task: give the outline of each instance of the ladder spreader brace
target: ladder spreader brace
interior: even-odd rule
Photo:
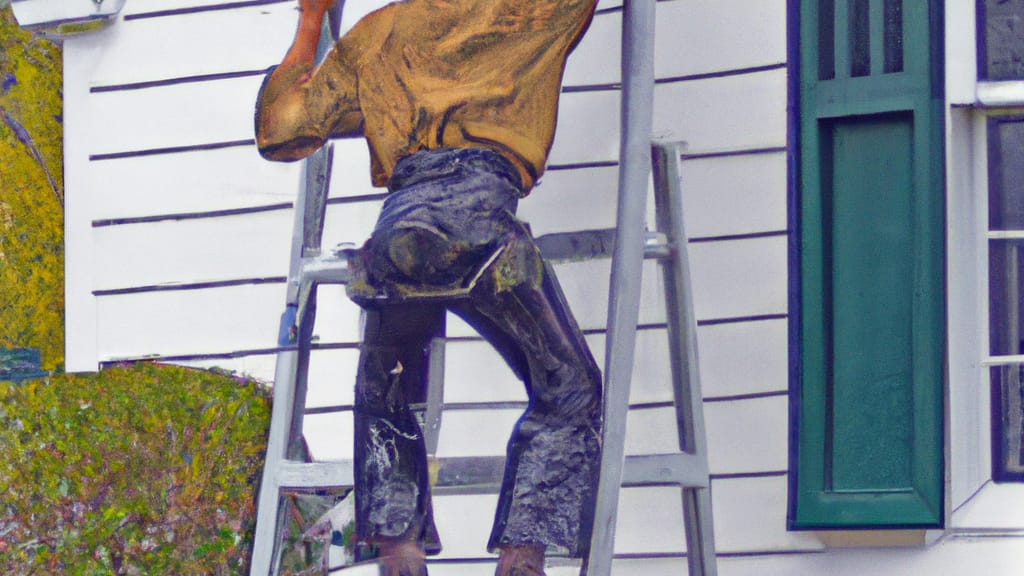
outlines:
[[[617,229],[552,235],[536,239],[546,260],[613,257],[605,373],[605,403],[602,460],[591,546],[580,575],[610,576],[612,564],[619,489],[624,485],[677,485],[681,487],[689,576],[717,575],[710,495],[710,485],[697,357],[697,338],[684,226],[678,165],[680,154],[677,144],[650,144],[653,97],[653,44],[655,0],[628,0],[624,3],[622,133],[620,152],[619,203]],[[349,278],[348,262],[343,251],[322,253],[321,244],[332,152],[330,143],[305,160],[305,170],[296,203],[292,250],[285,309],[281,323],[270,431],[257,508],[257,520],[250,574],[254,576],[277,576],[279,569],[285,506],[281,506],[281,492],[352,487],[354,474],[352,461],[311,462],[302,435],[310,345],[315,316],[317,284],[344,284]],[[642,259],[658,259],[663,270],[671,370],[681,452],[670,454],[624,456],[624,442],[639,306]],[[436,490],[499,489],[505,457],[444,458],[440,460]],[[435,453],[442,412],[444,338],[432,341],[423,429],[429,453]],[[653,161],[657,232],[645,232],[646,188]],[[565,250],[569,244],[586,246],[582,253]],[[566,235],[591,241],[561,242]]]

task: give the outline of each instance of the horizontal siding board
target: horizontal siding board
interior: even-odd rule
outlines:
[[[352,138],[354,139],[332,139],[333,155],[329,193],[329,198],[348,198],[385,192],[385,188],[375,188],[371,182],[369,149],[364,139]]]
[[[260,158],[254,146],[88,162],[91,203],[91,219],[98,220],[180,214],[190,214],[238,208],[272,205],[294,201],[299,183],[299,164],[268,162]]]
[[[96,299],[98,311],[97,338],[100,360],[157,355],[163,356],[276,347],[280,311],[284,309],[269,303],[284,303],[284,283],[179,291],[165,291],[102,297]]]
[[[369,201],[341,204],[328,204],[321,246],[325,249],[330,249],[344,243],[350,243],[360,247],[372,232],[380,211],[382,200]]]
[[[318,286],[316,322],[315,320],[313,338],[320,343],[347,343],[358,342],[361,336],[362,318],[361,309],[346,296],[344,286],[331,284]],[[274,303],[275,309],[283,311],[284,303],[283,298],[280,304]]]
[[[620,44],[622,24],[622,13],[618,12],[599,14],[592,21],[590,27],[575,49],[568,58],[563,78],[563,86],[581,86],[619,83],[621,76],[621,51]]]
[[[306,415],[303,420],[303,434],[314,460],[325,461],[352,460],[353,456],[353,435],[354,417],[351,412],[337,412],[335,413]]]
[[[102,227],[94,230],[94,244],[96,248],[96,289],[106,289],[184,282],[246,278],[282,277],[287,275],[292,229],[292,210],[276,210],[248,215]]]
[[[765,393],[786,390],[788,386],[788,328],[786,319],[731,323],[700,327],[698,331],[701,375],[703,391],[705,398]]]
[[[754,154],[687,160],[681,163],[680,168],[684,218],[687,233],[690,238],[712,237],[782,230],[787,229],[786,184],[786,153],[781,151],[776,153]]]
[[[719,553],[806,551],[823,548],[820,540],[811,532],[787,532],[786,527],[786,505],[788,490],[786,475],[775,476],[714,480],[712,486],[712,506],[714,513],[716,546]]]
[[[712,474],[739,474],[773,472],[787,469],[787,440],[788,418],[787,397],[782,396],[704,404],[710,468]],[[650,454],[668,454],[680,451],[675,428],[675,408],[670,406],[662,408],[635,409],[630,411],[626,436],[626,452],[631,455]]]
[[[817,538],[807,533],[787,533],[785,529],[785,476],[715,480],[712,487],[713,508],[715,512],[716,538],[719,552],[726,553],[808,551],[822,548]],[[620,492],[619,515],[616,531],[616,554],[678,554],[686,551],[682,517],[681,490],[673,487],[638,487],[624,489]],[[447,495],[434,497],[435,516],[445,550],[439,558],[488,558],[485,548],[491,525],[492,513],[497,499],[495,495]]]
[[[308,388],[306,407],[310,408],[328,406],[351,406],[354,402],[354,389],[359,351],[354,349],[329,349],[312,351],[309,367]]]
[[[654,134],[664,139],[685,141],[684,152],[689,153],[786,146],[786,69],[780,69],[749,74],[706,79],[697,81],[660,84],[655,88],[654,119]]]
[[[443,413],[437,453],[438,457],[487,456],[503,456],[514,425],[521,415],[523,410],[513,409],[488,409],[486,410],[448,410]]]
[[[784,395],[727,402],[705,403],[704,408],[710,468],[713,474],[739,474],[780,471],[788,468],[788,397]]]
[[[250,0],[129,0],[125,5],[122,11],[123,15],[130,17],[172,10],[195,9],[215,9],[241,2],[245,2]],[[269,2],[273,0],[253,0],[260,2]],[[287,4],[287,0],[282,0]]]
[[[779,396],[708,404],[704,407],[709,440],[711,474],[741,474],[774,472],[787,469],[787,397]],[[522,409],[475,408],[444,411],[438,453],[441,457],[464,456],[493,456],[502,455],[514,424],[522,413]],[[678,438],[675,432],[675,410],[670,407],[630,410],[626,435],[626,453],[631,455],[675,453],[679,451]]]
[[[748,68],[778,63],[786,61],[786,2],[782,0],[688,0],[659,3],[656,35],[655,70],[657,78],[685,76]]]
[[[786,237],[768,237],[763,238],[691,244],[689,250],[694,288],[695,309],[698,320],[745,317],[784,313],[786,309]],[[563,290],[580,326],[585,329],[604,328],[607,311],[608,285],[603,279],[609,276],[610,260],[591,260],[558,264],[555,268]],[[653,261],[644,263],[644,275],[641,291],[640,324],[664,322],[664,299],[660,276]],[[449,324],[449,334],[459,336],[474,336],[476,332],[454,317]]]
[[[619,130],[619,111],[620,93],[616,91],[599,91],[567,94],[563,94],[560,100],[558,112],[558,124],[547,165],[559,165],[618,160]]]
[[[265,69],[279,62],[292,40],[298,17],[297,5],[293,1],[228,9],[204,11],[158,18],[126,19],[113,26],[110,42],[90,79],[90,86],[114,86],[141,82],[160,81],[200,75]],[[136,9],[149,3],[132,1],[125,6],[135,5]],[[187,4],[173,8],[187,8]]]
[[[698,320],[718,318],[733,318],[785,312],[787,307],[787,237],[769,237],[755,239],[691,244],[689,253],[692,270],[695,312]]]
[[[167,148],[246,140],[254,138],[253,115],[256,96],[263,78],[257,77],[242,77],[215,81],[172,85],[142,90],[91,93],[89,100],[91,139],[90,155],[118,154]]]
[[[445,401],[449,403],[465,403],[519,401],[527,401],[524,386],[494,349],[484,340],[450,341],[446,346]],[[637,349],[633,372],[631,392],[631,403],[671,401],[672,396],[668,362],[665,356],[667,347],[665,329],[640,330],[637,335]],[[605,339],[603,334],[595,334],[585,337],[599,367],[604,367]]]
[[[92,116],[89,122],[95,136],[91,142],[90,155],[134,153],[180,147],[249,140],[253,139],[253,110],[262,77],[241,77],[202,82],[169,85],[141,90],[117,91],[90,94],[88,105]],[[558,126],[548,164],[570,164],[601,161],[614,161],[618,159],[618,110],[619,94],[616,90],[567,94],[560,99]]]
[[[540,236],[548,233],[598,229],[615,227],[618,168],[613,166],[547,171],[528,197],[519,203],[518,216],[529,224],[535,236]]]
[[[274,283],[187,290],[172,290],[96,297],[98,311],[97,340],[100,361],[153,356],[228,354],[276,347],[280,316],[284,309],[285,283]],[[360,309],[345,297],[339,286],[325,286],[320,288],[316,336],[323,342],[354,342],[359,338]]]

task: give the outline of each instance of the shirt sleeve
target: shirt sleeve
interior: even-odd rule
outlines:
[[[358,80],[355,63],[373,39],[372,28],[361,23],[339,41],[315,70],[299,67],[287,71],[272,69],[260,90],[256,110],[256,126],[257,144],[262,156],[272,160],[291,161],[305,157],[320,147],[331,137],[360,136],[364,122],[358,99]]]

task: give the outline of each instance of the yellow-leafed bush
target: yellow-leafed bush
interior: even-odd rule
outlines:
[[[269,420],[269,400],[256,384],[210,372],[167,366],[143,364],[109,369],[93,375],[27,381],[20,384],[0,383],[0,541],[0,574],[240,574],[248,559],[253,519],[253,496],[261,468],[266,427]]]
[[[29,346],[40,349],[44,369],[59,368],[63,357],[63,205],[62,156],[62,61],[59,47],[48,41],[32,37],[18,27],[9,8],[0,9],[0,346],[9,348]]]
[[[4,0],[0,0],[0,349],[39,349],[47,378],[12,383],[0,381],[0,575],[176,575],[243,574],[251,546],[255,481],[259,475],[269,419],[269,397],[262,386],[224,374],[151,364],[116,367],[91,375],[63,375],[63,221],[61,55],[59,47],[20,30]]]

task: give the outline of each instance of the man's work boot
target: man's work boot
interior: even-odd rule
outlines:
[[[545,547],[541,545],[515,545],[500,547],[500,554],[495,576],[545,576],[544,569]]]
[[[378,556],[377,561],[381,569],[381,576],[428,576],[425,560],[425,554],[421,544],[411,541],[378,542]]]

